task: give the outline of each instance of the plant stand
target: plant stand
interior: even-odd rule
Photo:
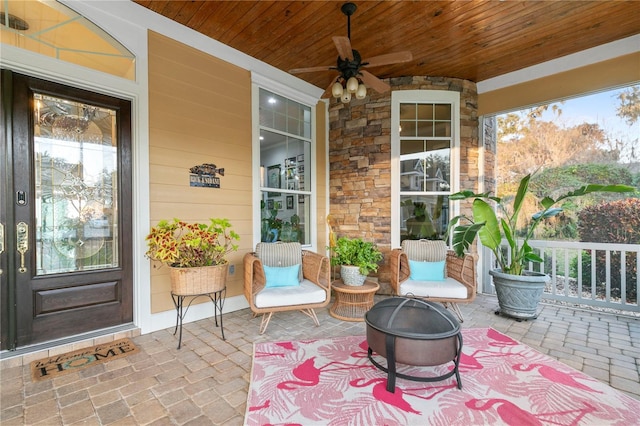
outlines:
[[[225,263],[220,265],[185,268],[170,267],[171,295],[177,312],[176,326],[174,330],[174,334],[180,329],[179,337],[178,350],[181,346],[182,334],[182,326],[183,320],[189,308],[196,298],[203,296],[208,297],[214,304],[214,317],[216,328],[218,325],[218,310],[220,317],[220,324],[223,340],[225,340],[222,324],[222,310],[226,293],[226,282],[229,264]],[[185,309],[184,304],[186,298],[191,298]]]
[[[220,327],[223,340],[226,340],[224,334],[222,315],[222,311],[226,294],[226,286],[220,290],[211,293],[207,293],[192,295],[180,295],[172,292],[171,295],[177,312],[176,325],[174,331],[174,336],[179,328],[179,337],[177,349],[181,349],[182,334],[183,320],[189,308],[195,299],[202,296],[208,297],[214,303],[214,316],[215,326],[218,327],[218,314],[220,319]],[[184,304],[186,298],[191,298],[185,309]]]

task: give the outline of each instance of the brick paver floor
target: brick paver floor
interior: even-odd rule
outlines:
[[[340,321],[328,315],[328,309],[318,310],[321,327],[315,327],[310,318],[298,312],[275,313],[265,335],[258,335],[259,318],[253,318],[249,309],[224,314],[225,342],[211,319],[185,324],[182,349],[176,349],[177,341],[172,328],[132,338],[140,349],[139,353],[56,378],[35,383],[30,380],[29,356],[3,360],[1,372],[0,423],[4,426],[25,425],[242,425],[250,376],[253,342],[365,334],[365,323]],[[479,295],[472,304],[461,306],[465,319],[462,328],[491,327],[598,379],[640,400],[640,319],[544,304],[537,320],[519,322],[493,314],[498,302],[491,296]]]

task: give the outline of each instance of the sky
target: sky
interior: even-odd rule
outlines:
[[[550,108],[541,116],[542,120],[549,121],[553,121],[560,126],[569,127],[584,123],[596,123],[606,132],[609,137],[624,141],[630,147],[633,143],[636,148],[635,152],[640,152],[640,122],[637,122],[630,126],[626,123],[624,119],[617,116],[616,112],[619,102],[616,95],[626,88],[619,88],[589,95],[565,100],[563,103],[558,105],[562,111],[560,118],[556,120],[553,113]],[[621,159],[626,162],[627,159]]]
[[[625,89],[615,89],[586,96],[565,100],[561,107],[563,111],[562,119],[566,121],[568,125],[576,125],[584,122],[597,123],[606,128],[610,127],[628,131],[632,129],[624,120],[616,115],[616,110],[619,104],[616,95]],[[636,123],[633,127],[636,131],[636,136],[640,135],[640,123]]]

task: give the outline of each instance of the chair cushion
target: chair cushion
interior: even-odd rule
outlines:
[[[418,281],[409,279],[405,281],[400,285],[399,294],[403,296],[410,295],[421,297],[444,298],[466,299],[468,296],[466,286],[451,277],[447,277],[442,281]]]
[[[262,308],[277,307],[321,303],[325,301],[327,297],[326,291],[319,286],[310,281],[305,279],[297,286],[263,288],[255,297],[255,307]]]
[[[423,240],[404,240],[402,243],[402,251],[407,254],[408,259],[421,262],[434,262],[446,260],[447,248],[446,243],[441,240]]]
[[[300,286],[299,275],[300,264],[282,267],[275,267],[263,265],[263,267],[266,279],[265,287],[275,287],[296,286]]]
[[[298,264],[302,264],[302,249],[300,243],[296,242],[286,242],[265,243],[261,242],[256,245],[256,255],[261,261],[263,265],[274,267],[279,267],[292,266]],[[298,277],[301,282],[303,279],[303,271],[300,267]]]
[[[445,261],[431,262],[422,262],[411,260],[409,260],[410,274],[410,279],[417,281],[444,281],[445,277],[444,268],[445,270]]]

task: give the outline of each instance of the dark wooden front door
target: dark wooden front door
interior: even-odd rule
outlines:
[[[2,70],[2,131],[0,199],[0,245],[2,349],[11,349],[132,322],[133,305],[131,175],[131,102]]]

